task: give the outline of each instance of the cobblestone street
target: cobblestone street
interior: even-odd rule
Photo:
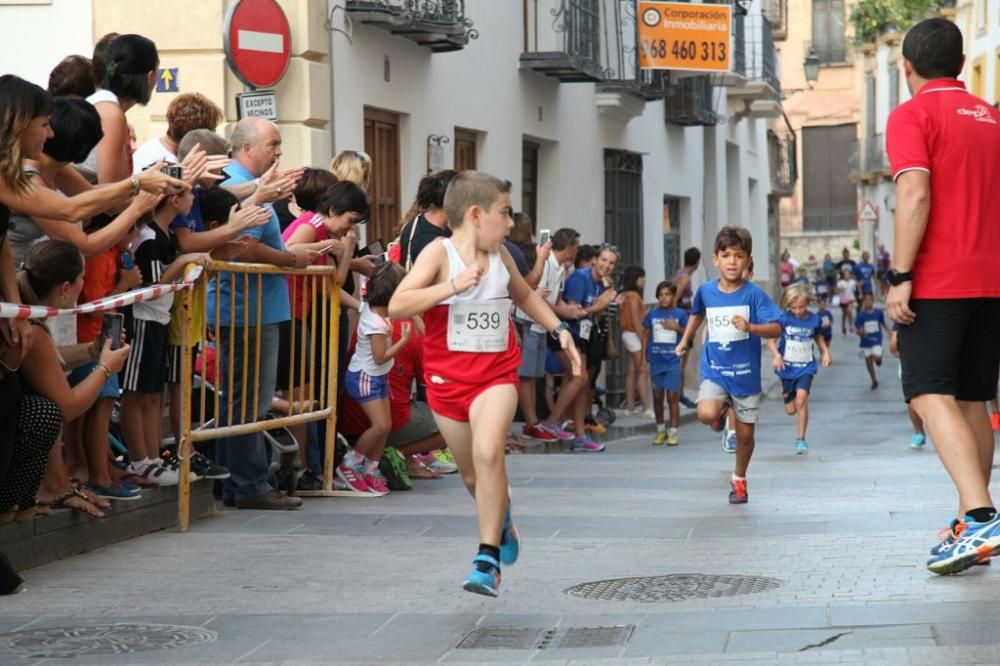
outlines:
[[[515,515],[523,540],[521,561],[505,570],[501,596],[495,600],[464,593],[460,585],[476,546],[473,506],[457,478],[418,482],[415,491],[372,500],[309,500],[301,512],[229,511],[196,523],[189,534],[159,533],[27,571],[28,591],[0,603],[0,633],[124,622],[201,628],[176,635],[201,641],[186,647],[88,655],[84,649],[64,659],[32,659],[3,642],[0,663],[131,664],[486,662],[690,663],[791,664],[822,663],[893,664],[1000,664],[1000,574],[985,566],[951,578],[934,577],[924,567],[928,549],[954,509],[955,494],[932,450],[910,451],[909,428],[892,358],[881,369],[882,388],[872,392],[852,339],[836,338],[833,367],[820,373],[814,386],[809,455],[794,456],[794,420],[784,415],[772,372],[764,370],[768,392],[749,479],[750,504],[732,507],[726,502],[732,462],[709,429],[686,420],[679,448],[652,447],[649,421],[626,421],[645,431],[610,443],[604,455],[510,455]],[[622,588],[643,600],[593,600],[565,592],[582,583],[640,576],[668,577]],[[698,582],[675,574],[722,576]]]

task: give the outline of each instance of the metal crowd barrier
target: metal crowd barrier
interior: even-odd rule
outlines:
[[[313,266],[303,269],[286,269],[271,265],[212,261],[190,289],[178,293],[182,320],[181,425],[182,439],[178,449],[180,464],[178,519],[179,532],[188,531],[190,516],[190,456],[196,443],[322,421],[327,421],[324,447],[323,490],[297,492],[298,496],[335,496],[332,486],[337,414],[340,289],[335,279],[336,268],[332,266]],[[259,334],[251,354],[245,352],[242,359],[235,358],[233,344],[229,346],[228,375],[223,378],[221,351],[217,346],[214,361],[214,378],[217,383],[209,398],[208,356],[203,353],[199,387],[195,389],[194,346],[211,338],[217,343],[225,328],[231,341],[242,339],[244,352],[251,346],[248,323],[261,329],[263,279],[266,275],[299,276],[302,280],[290,279],[289,290],[292,304],[291,349],[287,368],[278,368],[279,373],[288,373],[288,416],[258,419],[260,400],[272,401],[272,395],[261,396],[259,381],[248,387],[248,378],[260,378],[261,342]],[[241,326],[233,323],[236,318],[236,298],[229,298],[229,325],[221,325],[220,291],[224,282],[228,283],[230,296],[241,281],[243,288],[242,312],[249,312],[250,284],[256,284],[256,319]],[[208,312],[196,313],[195,307],[205,307],[210,289],[215,295],[214,324],[208,325]],[[310,306],[308,315],[302,319],[295,319],[295,304],[300,291]],[[233,401],[236,372],[240,373],[240,409],[234,422]],[[294,381],[296,366],[300,377],[322,378],[299,387]],[[252,418],[247,418],[247,401],[252,390]],[[198,405],[198,423],[194,422],[193,408]],[[218,425],[223,409],[226,425]],[[205,418],[210,405],[213,418]]]

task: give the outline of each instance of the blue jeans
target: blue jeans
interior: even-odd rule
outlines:
[[[244,348],[244,329],[238,326],[233,327],[231,337],[229,327],[221,327],[218,348],[222,374],[219,389],[224,392],[217,419],[220,426],[226,425],[231,402],[234,423],[259,421],[267,415],[275,389],[279,340],[279,324],[270,324],[259,327],[249,327],[248,347]],[[229,469],[230,477],[223,482],[223,497],[241,501],[273,491],[268,481],[270,462],[265,440],[260,433],[219,439],[217,449],[217,461]],[[246,405],[241,404],[243,379],[242,374],[244,353],[249,359],[246,381],[247,391]],[[230,345],[233,351],[234,371],[232,396],[224,394],[228,389]],[[258,333],[260,337],[260,377],[255,377],[253,355],[256,348]],[[255,387],[259,387],[259,403],[257,414],[253,414],[253,396]]]

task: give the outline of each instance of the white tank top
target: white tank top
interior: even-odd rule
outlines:
[[[490,300],[504,298],[509,298],[509,284],[510,276],[498,250],[488,254],[488,271],[476,286],[458,295],[447,299],[441,304],[449,305],[457,301]],[[442,241],[448,256],[448,281],[452,280],[458,277],[467,267],[450,238],[446,238]]]

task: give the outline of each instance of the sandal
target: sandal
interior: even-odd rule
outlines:
[[[110,509],[111,505],[110,501],[91,492],[89,488],[87,488],[85,482],[74,480],[72,484],[74,488],[78,493],[81,498],[102,510]]]
[[[87,500],[84,494],[76,488],[72,488],[53,500],[50,505],[52,507],[65,507],[95,518],[101,518],[106,515],[97,507]]]

